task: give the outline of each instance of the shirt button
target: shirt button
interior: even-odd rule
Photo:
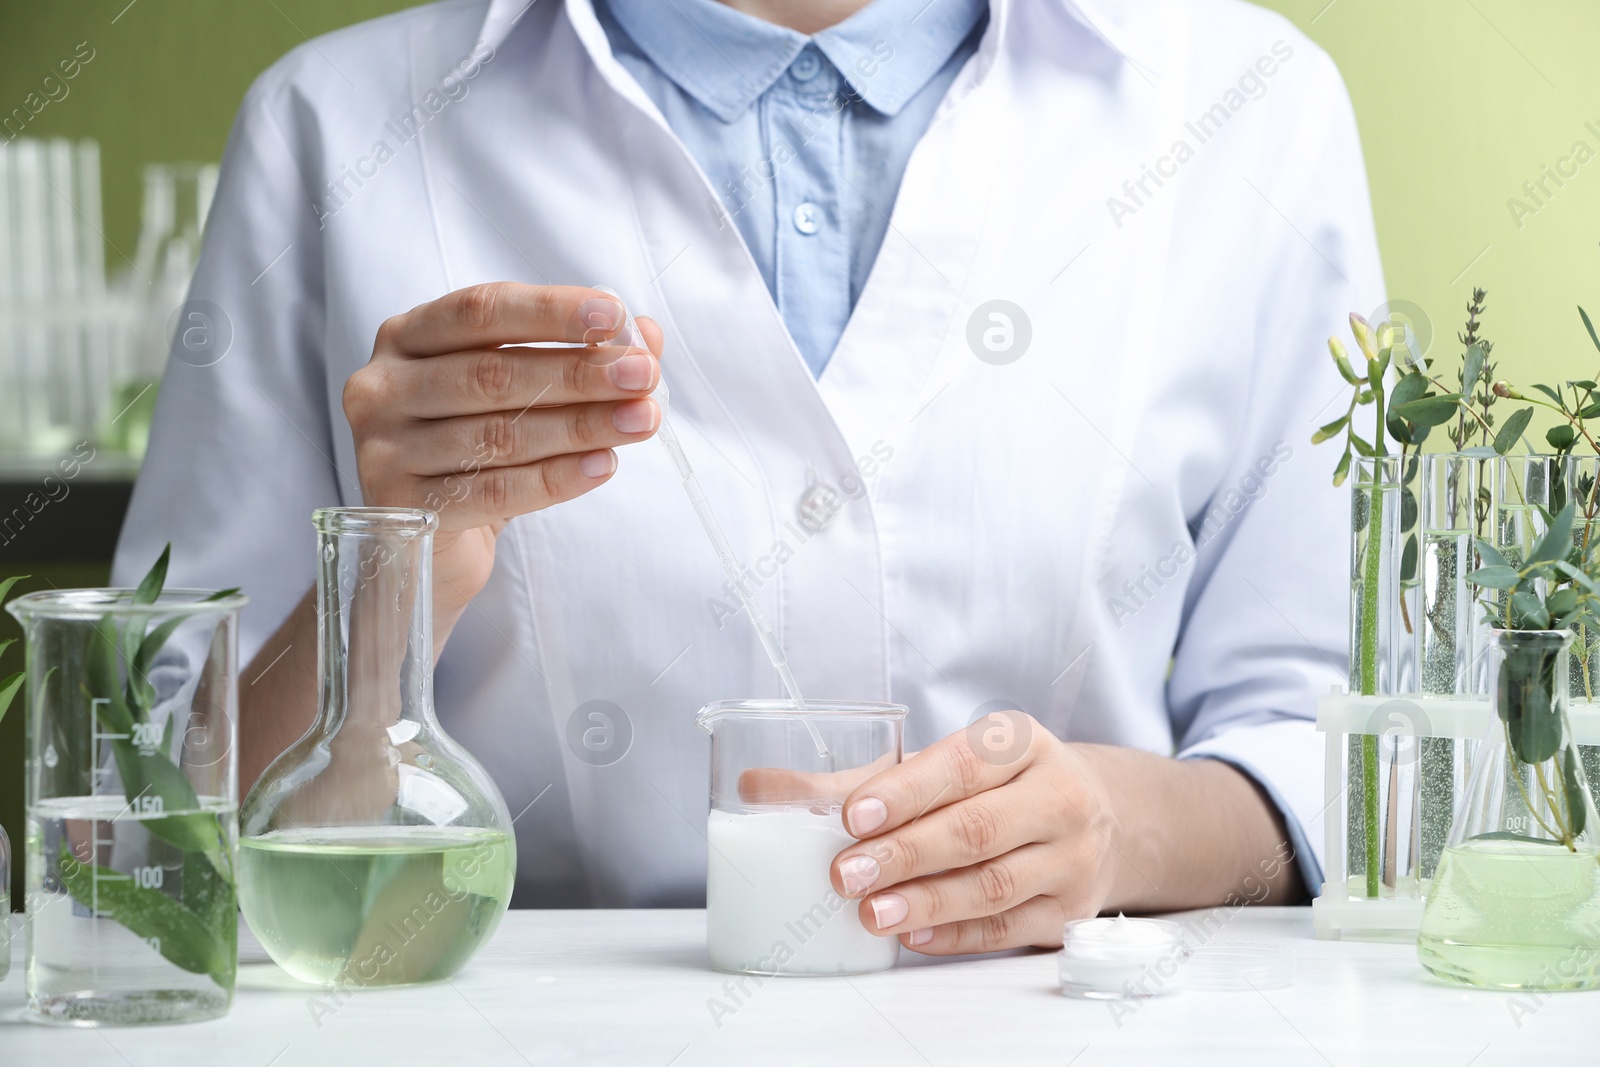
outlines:
[[[811,49],[805,49],[791,65],[790,72],[796,80],[807,81],[815,77],[822,69],[821,59]]]
[[[840,494],[830,486],[823,483],[813,483],[804,494],[797,505],[797,512],[802,524],[814,533],[820,532],[829,525],[843,507],[843,500]]]
[[[812,235],[818,232],[822,224],[822,210],[819,205],[812,202],[806,201],[796,207],[793,214],[793,223],[797,231],[805,235]]]

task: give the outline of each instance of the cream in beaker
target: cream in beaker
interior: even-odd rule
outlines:
[[[886,704],[808,702],[803,711],[787,700],[719,701],[703,708],[696,721],[712,735],[711,808],[708,819],[707,947],[714,970],[767,975],[842,975],[868,973],[893,967],[898,955],[899,940],[870,932],[859,922],[857,902],[838,895],[828,876],[834,857],[856,840],[843,828],[843,801],[855,787],[900,760],[905,707]],[[819,757],[815,737],[824,740],[828,755]]]

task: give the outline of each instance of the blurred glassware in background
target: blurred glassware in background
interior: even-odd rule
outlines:
[[[216,187],[218,172],[216,164],[152,164],[144,167],[141,229],[130,270],[117,279],[117,289],[126,296],[134,318],[130,361],[113,382],[114,423],[106,426],[102,437],[106,447],[139,461],[146,451],[157,387],[166,364],[180,309],[183,304],[198,261],[203,230]]]
[[[95,141],[17,139],[0,145],[0,468],[30,470],[48,466],[84,441],[93,442],[105,459],[95,465],[101,474],[136,468],[147,441],[156,384],[165,365],[175,314],[183,301],[198,257],[201,235],[216,183],[215,164],[158,164],[145,167],[141,231],[132,262],[108,281],[103,227],[99,149]]]

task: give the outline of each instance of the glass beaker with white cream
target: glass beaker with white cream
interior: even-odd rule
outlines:
[[[766,975],[855,975],[889,969],[898,958],[899,940],[870,933],[859,921],[857,902],[837,894],[828,875],[834,857],[855,841],[842,824],[843,801],[859,784],[901,761],[905,706],[891,704],[807,701],[803,708],[788,700],[739,700],[710,703],[697,715],[698,724],[712,735],[711,787],[708,835],[707,946],[712,967],[720,971]]]

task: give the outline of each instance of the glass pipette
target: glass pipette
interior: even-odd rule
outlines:
[[[653,395],[661,406],[661,419],[656,435],[674,463],[693,507],[765,652],[798,710],[805,711],[806,706],[783,650],[751,591],[747,587],[742,566],[733,552],[690,464],[667,416],[670,392],[663,378]],[[600,285],[592,287],[614,298],[624,307],[624,330],[613,339],[614,344],[648,348],[630,310],[618,292],[609,286]],[[820,758],[828,758],[828,750],[814,723],[806,716],[803,720]]]

